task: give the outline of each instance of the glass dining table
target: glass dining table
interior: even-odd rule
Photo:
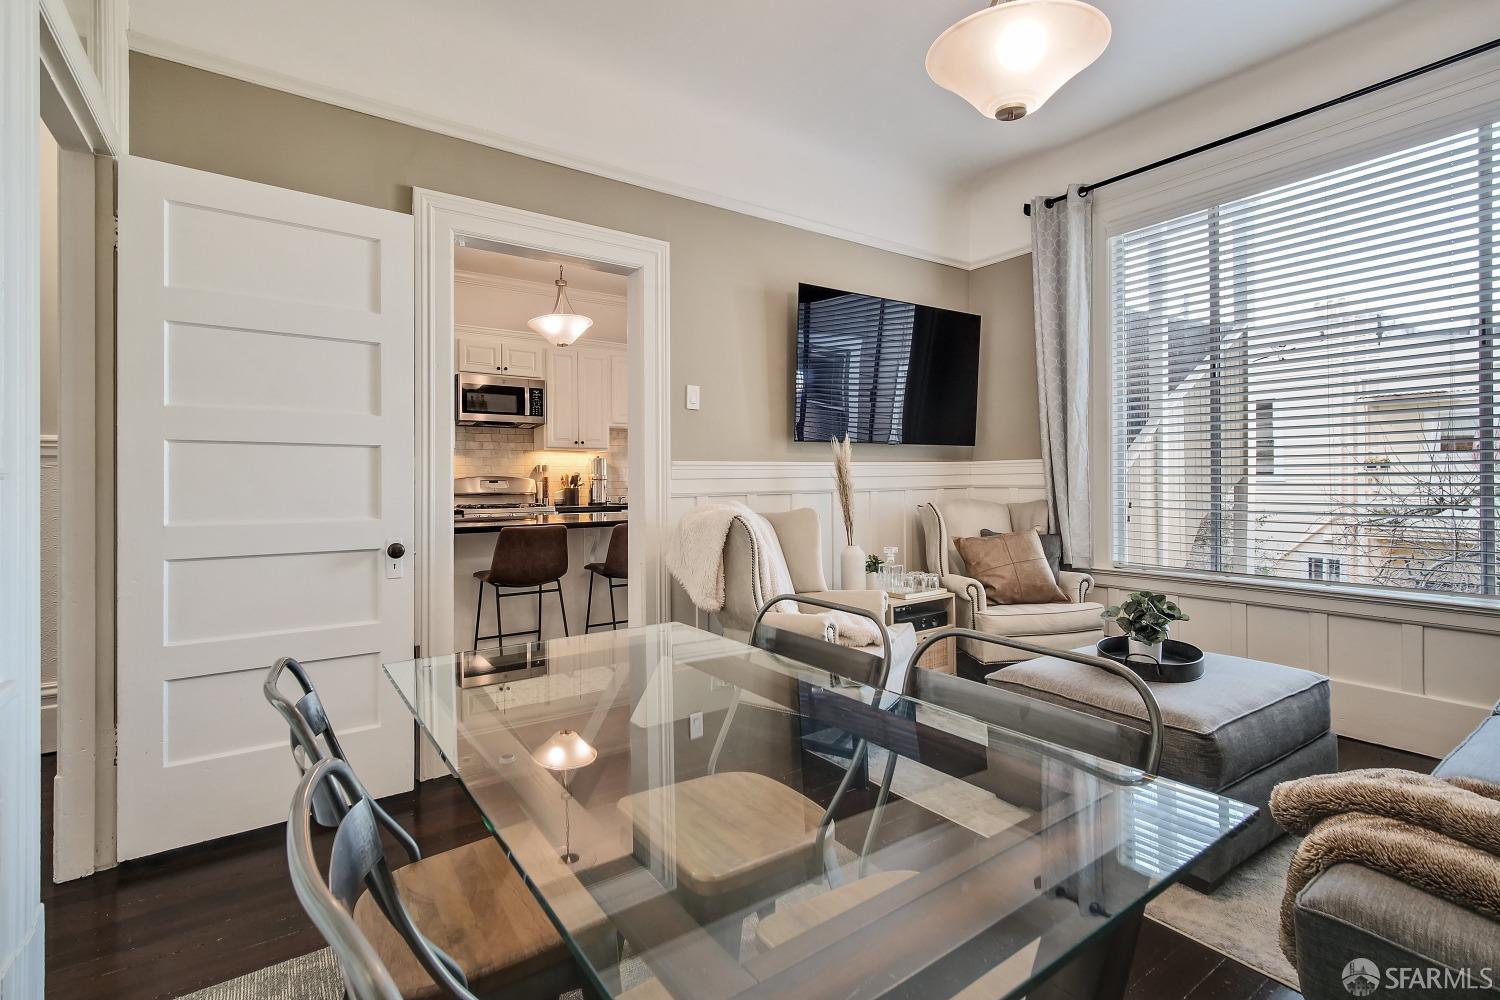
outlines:
[[[914,697],[898,697],[804,663],[685,625],[664,624],[388,664],[385,669],[421,729],[472,800],[572,952],[592,993],[635,998],[1008,997],[1119,996],[1125,986],[1143,907],[1195,859],[1248,823],[1253,807],[1071,749]]]

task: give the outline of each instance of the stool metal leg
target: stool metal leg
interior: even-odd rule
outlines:
[[[614,594],[615,587],[611,579],[608,583],[611,619],[611,630],[616,629],[618,625]]]
[[[585,628],[585,634],[589,633],[592,627],[591,607],[596,575],[590,570],[589,575],[588,597],[586,605]]]
[[[487,585],[484,580],[480,580],[479,582],[476,606],[476,617],[474,631],[473,643],[471,647],[477,649],[480,635],[480,621],[482,614],[482,602],[484,591]]]
[[[499,624],[499,589],[496,585],[495,592],[495,646],[505,646],[505,629],[504,625]]]
[[[567,622],[566,611],[561,585],[560,579],[555,582],[555,591],[559,604],[564,634],[566,636],[570,634]],[[539,609],[540,607],[540,596],[539,598]]]

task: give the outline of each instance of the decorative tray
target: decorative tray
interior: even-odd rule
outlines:
[[[1202,677],[1204,670],[1204,655],[1201,649],[1190,643],[1169,639],[1164,642],[1162,662],[1158,664],[1143,656],[1127,657],[1128,638],[1124,636],[1111,636],[1098,641],[1096,648],[1098,654],[1124,664],[1148,681],[1168,683],[1180,683],[1192,681]]]

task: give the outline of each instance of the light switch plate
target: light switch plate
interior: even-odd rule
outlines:
[[[701,405],[700,387],[697,385],[686,385],[686,408],[689,410],[700,410]]]
[[[696,740],[703,736],[703,714],[700,712],[695,712],[690,715],[690,739]]]

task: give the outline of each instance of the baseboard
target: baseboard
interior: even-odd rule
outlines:
[[[41,684],[41,752],[44,754],[57,752],[58,685],[56,680]]]

